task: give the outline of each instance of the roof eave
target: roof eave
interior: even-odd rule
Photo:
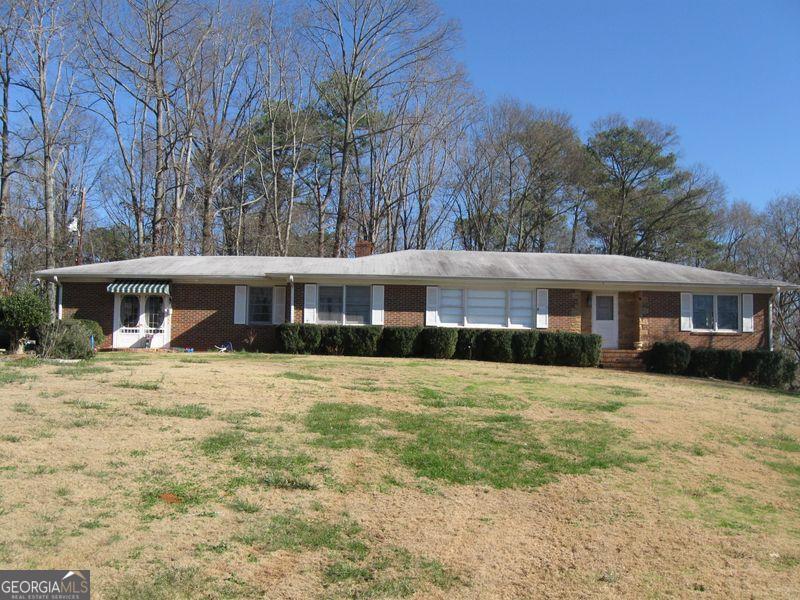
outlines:
[[[288,280],[291,275],[296,282],[335,281],[357,281],[390,282],[425,285],[440,283],[451,285],[483,283],[489,285],[507,285],[516,286],[533,284],[542,287],[589,290],[598,289],[616,289],[622,291],[734,290],[741,291],[754,291],[762,293],[774,293],[781,290],[798,290],[800,286],[783,282],[762,281],[725,283],[659,282],[549,279],[535,279],[520,277],[491,278],[481,277],[426,277],[398,275],[276,272],[259,275],[204,275],[194,274],[172,275],[164,274],[144,275],[140,273],[86,274],[64,273],[54,273],[50,271],[39,271],[34,274],[37,278],[51,280],[56,276],[60,282],[106,282],[117,279],[161,280],[168,279],[175,282],[195,283],[212,282],[245,282],[270,280]]]

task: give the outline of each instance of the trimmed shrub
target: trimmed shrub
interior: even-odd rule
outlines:
[[[797,369],[797,362],[791,357],[783,352],[763,350],[743,351],[741,368],[743,376],[749,381],[754,384],[772,387],[789,387],[794,381]]]
[[[538,337],[537,353],[536,360],[539,364],[570,366],[595,366],[599,364],[600,342],[600,337],[595,335],[588,335],[566,332],[541,332]]]
[[[400,357],[408,357],[413,355],[416,350],[419,336],[422,329],[421,327],[385,327],[381,335],[380,342],[380,352],[383,356]]]
[[[536,355],[536,362],[547,365],[553,365],[557,364],[559,354],[558,333],[554,332],[543,332],[538,336],[538,341]]]
[[[307,354],[317,352],[320,344],[321,332],[320,327],[316,325],[285,323],[276,327],[277,348],[279,352],[294,354]]]
[[[105,335],[101,326],[97,321],[86,319],[76,319],[74,320],[80,322],[94,339],[94,347],[97,348],[102,345],[102,344],[105,339]]]
[[[420,334],[420,340],[421,352],[426,356],[433,358],[451,358],[455,353],[458,336],[457,330],[452,328],[447,328],[425,327]]]
[[[299,324],[299,336],[302,347],[302,353],[309,354],[318,352],[321,341],[321,331],[318,326],[309,324]]]
[[[517,363],[534,363],[536,360],[537,345],[539,336],[539,332],[534,330],[513,331],[512,338],[512,345],[514,360]]]
[[[46,358],[73,359],[89,359],[95,355],[90,342],[90,332],[83,323],[77,320],[69,319],[51,323],[42,328],[39,346],[39,353]]]
[[[691,348],[685,342],[671,341],[655,342],[650,350],[646,352],[644,357],[646,366],[649,371],[668,374],[680,374],[685,373],[689,365],[691,358]]]
[[[379,326],[366,325],[360,326],[342,327],[343,331],[344,345],[344,353],[353,356],[374,356],[377,352],[382,328]]]
[[[470,360],[479,358],[479,345],[478,340],[481,330],[464,328],[458,330],[456,348],[454,357],[459,359]]]
[[[299,330],[299,325],[291,323],[285,323],[276,326],[276,345],[278,352],[292,354],[299,354],[303,352],[303,345],[300,339]]]
[[[699,348],[701,349],[692,349],[691,354],[690,363],[688,369],[689,374],[701,377],[710,377],[729,380],[738,380],[741,376],[742,353],[737,350],[727,350]]]
[[[482,360],[498,362],[512,362],[514,358],[512,343],[513,336],[513,332],[509,330],[497,329],[487,329],[482,331],[477,339],[479,347],[479,355]]]
[[[329,355],[340,355],[344,353],[345,347],[345,342],[344,327],[339,325],[328,325],[320,327],[320,331],[321,339],[318,347],[319,353]]]
[[[600,363],[602,344],[602,337],[597,334],[591,334],[587,335],[581,335],[583,343],[582,353],[579,362],[577,366],[588,367],[597,367]]]

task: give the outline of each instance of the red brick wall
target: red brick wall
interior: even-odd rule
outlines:
[[[243,349],[256,351],[270,351],[274,349],[275,341],[275,327],[271,325],[256,326],[248,325],[235,325],[233,321],[235,285],[182,284],[173,282],[170,286],[172,302],[172,347],[190,347],[199,350],[210,350],[215,346],[231,341],[235,349]]]
[[[642,292],[642,318],[641,331],[642,341],[646,347],[659,340],[677,340],[685,342],[693,347],[698,347],[745,350],[768,347],[768,338],[766,328],[768,307],[770,298],[770,294],[754,294],[754,333],[713,333],[680,331],[680,292]]]
[[[586,291],[580,291],[580,307],[581,329],[581,333],[586,334],[591,334],[592,332],[591,302],[592,292]]]
[[[424,326],[426,303],[426,287],[410,285],[386,285],[384,291],[384,325],[389,326]]]
[[[548,295],[548,305],[549,315],[548,324],[550,330],[558,330],[578,333],[582,332],[580,298],[580,292],[577,290],[561,289],[550,289]]]
[[[233,325],[234,285],[181,284],[175,282],[171,285],[172,303],[172,347],[192,347],[199,350],[212,349],[214,345],[230,341],[237,348],[267,351],[274,349],[275,339],[274,326]],[[680,294],[676,292],[620,292],[619,297],[620,347],[632,347],[638,336],[646,347],[658,340],[674,339],[684,341],[695,347],[737,348],[743,350],[768,346],[768,340],[765,328],[769,294],[754,294],[754,318],[755,332],[739,334],[680,332]],[[89,318],[100,323],[106,336],[103,347],[111,347],[113,330],[113,295],[106,291],[106,283],[64,283],[62,294],[63,317]],[[588,300],[591,293],[575,290],[549,289],[549,329],[591,333],[591,318]],[[390,326],[424,326],[426,286],[400,285],[386,285],[385,290],[385,325]],[[295,323],[302,323],[304,285],[299,283],[295,287]],[[635,315],[641,312],[641,324],[637,328]],[[287,305],[291,293],[287,288]]]
[[[114,295],[106,291],[107,283],[63,283],[62,288],[62,318],[70,318],[89,319],[97,322],[101,325],[105,338],[101,348],[108,348],[112,347],[113,323]]]
[[[618,318],[619,334],[618,347],[624,349],[630,349],[634,348],[636,343],[640,341],[640,326],[641,292],[618,292]]]

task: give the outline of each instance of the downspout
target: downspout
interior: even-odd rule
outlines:
[[[778,287],[774,296],[769,300],[767,312],[767,335],[768,347],[770,351],[774,350],[773,316],[773,303],[778,300],[781,292],[780,287]]]
[[[290,302],[289,319],[289,323],[294,323],[295,294],[294,285],[294,280],[293,275],[290,275],[288,279],[290,290]]]
[[[63,289],[58,280],[58,276],[54,275],[53,280],[57,287],[56,314],[56,320],[62,320],[62,289]]]

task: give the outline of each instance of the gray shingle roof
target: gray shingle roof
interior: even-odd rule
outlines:
[[[705,286],[763,288],[798,288],[795,284],[675,264],[614,255],[449,251],[427,250],[407,250],[358,258],[271,257],[241,256],[160,256],[39,271],[35,276],[43,278],[57,276],[62,280],[89,278],[106,279],[243,279],[293,276],[300,279],[333,277],[414,280],[482,279],[489,280],[562,282],[566,284],[601,285],[637,285],[646,288]]]

